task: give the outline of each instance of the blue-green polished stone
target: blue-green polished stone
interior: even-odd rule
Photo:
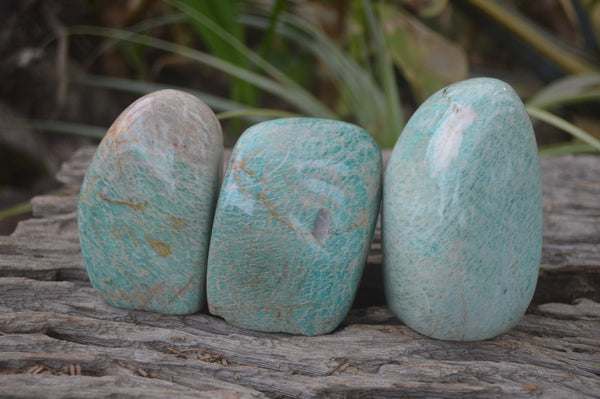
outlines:
[[[382,172],[381,153],[371,137],[363,130],[351,124],[329,120],[305,118],[290,118],[261,123],[250,128],[241,136],[232,152],[219,198],[212,231],[207,274],[207,290],[209,311],[224,318],[231,324],[255,330],[285,332],[308,335],[324,334],[336,328],[350,308],[358,286],[375,225],[380,199]]]
[[[163,90],[142,97],[127,108],[113,124],[100,144],[83,182],[78,205],[78,226],[83,256],[91,283],[101,298],[113,306],[171,314],[183,314],[196,312],[203,306],[205,291],[205,275],[211,224],[221,179],[223,143],[220,125],[210,108],[196,97],[174,90]]]
[[[538,275],[542,241],[542,199],[540,169],[536,144],[530,120],[520,99],[510,86],[498,80],[478,77],[449,86],[430,97],[413,115],[393,149],[385,175],[383,197],[383,253],[385,288],[389,307],[408,326],[425,335],[444,340],[477,340],[491,338],[506,331],[518,323],[532,299]]]

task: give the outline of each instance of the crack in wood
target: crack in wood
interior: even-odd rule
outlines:
[[[188,359],[196,359],[207,362],[219,364],[223,366],[231,366],[236,364],[228,359],[224,357],[222,353],[215,353],[211,351],[205,349],[195,348],[190,348],[181,350],[177,350],[171,347],[167,347],[166,350],[169,353],[175,354],[176,356]],[[196,352],[196,356],[191,356],[187,354],[189,352]]]
[[[28,364],[18,368],[0,370],[0,375],[30,374],[36,375],[39,374],[64,375],[75,376],[85,376],[100,377],[106,375],[102,370],[88,368],[84,368],[79,364],[69,364],[68,367],[61,369],[56,369],[40,363],[36,363],[32,364]]]

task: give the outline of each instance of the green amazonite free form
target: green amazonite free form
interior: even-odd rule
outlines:
[[[387,301],[392,311],[406,324],[417,331],[434,338],[450,340],[470,340],[487,339],[502,333],[517,324],[532,299],[538,277],[542,237],[542,198],[540,168],[536,144],[531,123],[522,103],[512,88],[504,82],[488,78],[477,78],[449,86],[431,96],[413,115],[393,149],[387,168],[384,182],[382,220],[384,277]]]
[[[309,335],[323,334],[331,331],[338,326],[350,308],[358,286],[375,225],[379,206],[382,174],[381,154],[376,144],[365,131],[351,124],[329,120],[306,118],[289,118],[260,123],[248,129],[239,139],[232,153],[221,190],[214,219],[207,271],[207,292],[209,311],[224,318],[230,324],[262,331],[277,331]]]
[[[118,307],[174,314],[196,313],[204,305],[206,264],[211,224],[222,172],[222,135],[219,122],[208,106],[194,96],[176,90],[162,90],[142,97],[127,108],[113,124],[100,144],[84,180],[78,205],[78,224],[82,252],[90,280],[97,293],[108,303]]]

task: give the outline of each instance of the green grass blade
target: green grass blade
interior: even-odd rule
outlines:
[[[301,117],[301,115],[294,113],[281,110],[261,108],[253,108],[249,109],[245,109],[232,111],[223,112],[216,114],[217,118],[220,120],[224,120],[233,118],[237,118],[258,117],[256,116],[264,117],[269,119],[280,118]]]
[[[237,0],[179,0],[166,2],[183,11],[193,28],[198,32],[213,54],[226,60],[241,66],[247,59],[240,57],[241,53],[233,51],[230,41],[218,34],[211,28],[218,27],[227,32],[232,37],[241,42],[244,40],[245,33],[242,25],[237,22]],[[197,15],[201,15],[212,22],[214,26],[209,27],[198,18]]]
[[[269,17],[269,24],[264,34],[261,44],[259,53],[261,57],[266,59],[270,51],[271,45],[273,40],[273,36],[275,32],[275,28],[277,24],[280,14],[284,10],[287,0],[276,0]]]
[[[180,9],[189,16],[205,26],[219,36],[228,43],[236,50],[278,82],[290,92],[292,96],[296,98],[295,103],[296,107],[298,103],[302,103],[304,109],[310,109],[309,115],[333,119],[337,119],[337,115],[310,93],[256,53],[250,49],[243,43],[238,40],[232,35],[217,24],[202,14],[178,0],[165,0],[169,3]]]
[[[303,115],[286,111],[274,109],[256,108],[250,108],[244,105],[224,98],[200,91],[187,88],[147,82],[142,82],[134,80],[101,76],[97,75],[87,75],[77,75],[72,78],[72,82],[91,86],[124,91],[141,95],[144,95],[158,90],[171,89],[183,91],[193,95],[197,97],[209,105],[213,110],[217,111],[216,117],[221,120],[239,118],[253,123],[263,121],[274,118],[295,117],[300,117]]]
[[[362,0],[362,5],[370,31],[376,47],[376,54],[379,77],[386,97],[386,111],[389,117],[385,132],[384,146],[389,147],[393,146],[397,138],[401,133],[404,123],[397,82],[395,78],[392,60],[386,44],[381,25],[376,17],[369,0]]]
[[[332,77],[345,86],[352,92],[353,96],[352,100],[360,99],[360,106],[365,107],[365,96],[370,93],[374,96],[381,91],[372,78],[371,74],[366,71],[353,59],[335,42],[330,38],[319,28],[302,19],[286,13],[281,20],[294,30],[281,30],[280,33],[284,34],[288,39],[296,41],[297,44],[301,45],[315,55],[321,62],[327,66],[332,73]],[[376,105],[384,105],[382,102]]]
[[[568,143],[564,144],[561,144],[541,147],[539,150],[539,155],[550,157],[575,154],[599,154],[600,150],[599,150],[588,144],[582,143]]]
[[[326,66],[326,71],[347,105],[350,111],[349,117],[364,128],[377,139],[386,118],[383,94],[370,75],[336,43],[324,33],[321,29],[305,20],[288,13],[281,13],[280,22],[276,29],[278,34],[309,51],[322,65]],[[264,29],[269,25],[265,15],[243,15],[243,21],[249,25],[257,28]]]
[[[31,129],[58,133],[75,135],[97,139],[102,139],[108,129],[100,127],[82,124],[49,120],[35,119],[10,118],[0,122],[0,128],[23,129]],[[302,115],[282,110],[262,108],[246,108],[217,113],[216,115],[219,120],[223,120],[236,118],[247,119],[258,122],[270,119],[278,118],[301,117]]]
[[[174,53],[211,67],[230,75],[247,81],[265,91],[269,92],[293,105],[302,112],[312,116],[337,119],[335,114],[317,100],[308,99],[296,90],[244,68],[239,67],[213,56],[191,48],[149,36],[123,30],[90,26],[77,26],[69,29],[69,34],[90,35],[106,37],[142,44],[168,52]]]
[[[193,10],[209,19],[217,26],[229,33],[237,42],[245,42],[245,30],[243,25],[238,22],[238,0],[178,0],[179,5],[186,7],[186,15],[192,26],[200,36],[208,47],[212,54],[231,63],[244,68],[250,68],[249,60],[231,46],[230,42],[196,19],[189,14],[189,10]],[[255,87],[240,79],[234,78],[231,82],[231,96],[234,101],[238,101],[254,107],[258,101],[258,92]]]
[[[599,67],[586,59],[583,55],[563,43],[556,37],[550,34],[525,17],[516,10],[496,0],[464,0],[503,26],[509,31],[527,43],[543,55],[555,63],[568,72],[576,74],[583,73],[597,72]]]
[[[579,93],[575,93],[562,95],[544,99],[545,100],[537,99],[533,101],[528,101],[527,105],[545,109],[554,107],[559,106],[571,105],[592,102],[600,102],[600,89],[594,89]]]
[[[180,12],[166,14],[153,18],[147,19],[129,27],[128,30],[132,32],[142,32],[158,28],[163,26],[181,23],[186,21],[186,16]],[[91,56],[87,57],[86,61],[84,65],[84,69],[89,69],[94,62],[103,54],[115,47],[121,41],[112,39],[114,40],[109,40],[102,44],[93,52]]]
[[[26,201],[6,208],[0,209],[0,222],[10,217],[22,215],[32,212],[32,208],[31,201]],[[52,195],[59,196],[64,194],[64,188],[58,188],[60,189],[52,190],[44,194],[46,195]]]
[[[140,95],[144,95],[158,90],[173,89],[183,91],[193,95],[197,97],[209,105],[214,111],[230,111],[248,108],[247,106],[209,93],[184,87],[128,79],[86,74],[76,74],[71,79],[72,83],[95,87],[122,91]]]
[[[545,87],[541,90],[527,102],[526,105],[545,109],[557,106],[596,101],[600,101],[600,73],[596,74],[580,75],[573,75],[560,79]]]
[[[31,203],[28,201],[3,209],[0,209],[0,222],[10,217],[27,214],[32,212],[32,208]]]
[[[21,129],[31,129],[58,133],[75,135],[85,137],[100,139],[105,135],[107,128],[83,124],[50,120],[37,119],[8,118],[0,122],[0,127],[4,128]]]
[[[533,118],[558,128],[583,141],[598,150],[600,150],[600,141],[582,129],[555,115],[539,108],[528,106],[530,107],[526,107],[528,113]]]
[[[360,3],[361,0],[351,0],[350,15],[347,22],[349,25],[348,50],[352,58],[357,62],[372,76],[374,76],[374,72],[370,61],[369,63],[370,51],[370,44],[367,37],[365,16],[362,10]]]

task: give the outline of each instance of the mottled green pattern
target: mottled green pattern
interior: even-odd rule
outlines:
[[[261,123],[250,128],[241,137],[233,150],[221,191],[215,216],[209,255],[207,282],[209,312],[223,317],[231,324],[263,331],[279,331],[309,335],[324,334],[338,326],[350,308],[360,279],[374,228],[380,200],[381,174],[381,154],[376,144],[365,131],[351,124],[321,119],[293,118]]]
[[[78,221],[82,252],[92,285],[103,299],[114,306],[173,314],[195,313],[203,306],[206,264],[211,223],[220,183],[223,144],[220,125],[209,108],[194,96],[172,90],[164,90],[144,96],[125,110],[114,123],[99,146],[82,186],[78,209]]]
[[[521,101],[509,85],[495,79],[478,78],[452,85],[436,93],[421,106],[410,120],[393,150],[386,172],[383,197],[383,251],[385,288],[390,308],[409,327],[434,338],[453,340],[473,340],[489,338],[504,332],[516,324],[524,313],[533,295],[538,275],[542,234],[542,201],[540,168],[532,126]]]

